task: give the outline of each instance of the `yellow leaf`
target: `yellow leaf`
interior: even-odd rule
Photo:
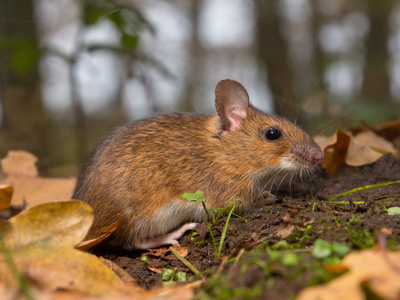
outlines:
[[[347,273],[326,284],[305,289],[298,295],[297,300],[311,300],[315,299],[324,300],[336,299],[347,300],[362,300],[366,299],[363,290],[365,284],[372,291],[382,299],[389,300],[399,299],[400,295],[400,252],[393,252],[374,249],[351,253],[344,258],[341,264],[349,269]]]
[[[5,209],[9,207],[10,207],[11,200],[13,192],[13,187],[9,185],[3,184],[1,185],[0,186],[0,212]]]
[[[53,291],[61,289],[82,291],[92,294],[103,294],[113,289],[119,281],[116,275],[110,270],[93,255],[72,248],[85,237],[93,221],[93,214],[89,205],[79,201],[70,201],[65,202],[49,203],[34,207],[6,221],[0,220],[0,232],[2,233],[4,242],[0,244],[0,253],[9,252],[19,271],[27,277],[33,279],[47,289]],[[0,281],[16,287],[17,283],[8,267],[4,255],[0,255]]]

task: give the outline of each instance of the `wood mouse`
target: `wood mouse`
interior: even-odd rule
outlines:
[[[95,219],[87,238],[99,235],[100,229],[107,226],[121,213],[123,219],[122,223],[115,233],[111,243],[129,249],[145,249],[176,243],[186,230],[194,229],[198,222],[204,221],[206,215],[202,205],[181,199],[182,193],[203,191],[207,207],[222,208],[235,201],[237,210],[242,211],[249,210],[262,193],[268,181],[281,174],[309,173],[323,157],[321,149],[306,132],[286,119],[266,113],[252,106],[246,89],[238,82],[227,79],[219,82],[215,90],[215,103],[217,114],[211,115],[184,113],[173,113],[152,116],[126,125],[118,129],[102,140],[85,163],[78,178],[73,198],[87,202],[93,208]]]

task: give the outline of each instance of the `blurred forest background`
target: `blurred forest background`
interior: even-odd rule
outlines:
[[[220,79],[229,78],[239,80],[248,90],[253,104],[261,109],[284,116],[300,124],[313,135],[331,133],[335,128],[365,121],[371,125],[400,117],[400,1],[390,0],[165,0],[92,0],[0,0],[0,156],[4,157],[9,149],[25,149],[40,157],[39,166],[42,174],[58,176],[77,175],[81,164],[100,140],[116,126],[155,113],[170,111],[191,111],[214,113],[214,87]]]

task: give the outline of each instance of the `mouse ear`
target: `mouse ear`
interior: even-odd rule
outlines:
[[[227,131],[232,131],[239,130],[243,124],[244,121],[247,117],[247,110],[250,105],[248,93],[247,92],[243,85],[238,82],[233,80],[226,79],[220,81],[217,85],[215,90],[215,94],[216,98],[215,103],[217,112],[222,122],[223,129]]]

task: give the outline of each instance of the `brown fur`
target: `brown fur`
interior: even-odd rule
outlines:
[[[176,113],[154,116],[129,124],[115,131],[98,145],[82,168],[73,197],[89,203],[94,210],[95,220],[88,237],[98,234],[99,230],[116,219],[117,214],[121,214],[123,219],[121,227],[115,232],[114,243],[130,248],[138,241],[142,241],[168,232],[187,222],[204,220],[205,215],[199,204],[189,203],[181,198],[183,193],[203,190],[207,207],[223,207],[236,200],[240,210],[247,210],[260,194],[267,180],[280,171],[287,172],[281,165],[283,158],[296,163],[296,171],[313,168],[314,164],[307,155],[307,151],[321,151],[309,135],[295,125],[284,119],[264,113],[250,105],[245,111],[246,116],[239,130],[224,130],[231,125],[223,112],[224,107],[217,95],[217,107],[220,115],[208,116],[209,115]],[[265,130],[272,125],[284,131],[284,138],[274,141],[267,141],[264,137]]]

